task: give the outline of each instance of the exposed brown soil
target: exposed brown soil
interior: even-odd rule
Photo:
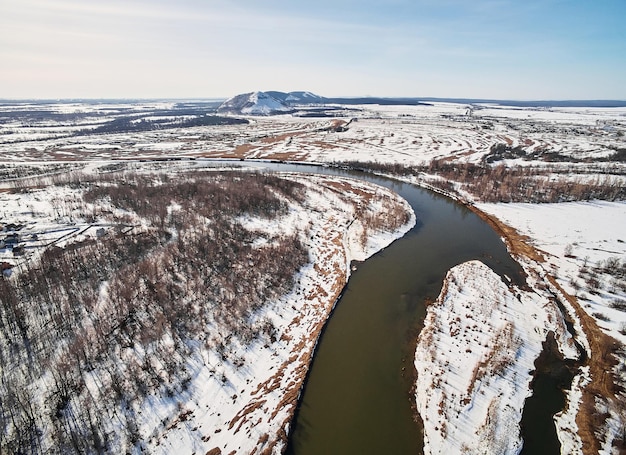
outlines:
[[[238,158],[244,158],[248,155],[251,150],[255,148],[256,147],[249,143],[247,144],[243,144],[239,146],[238,146],[233,150],[224,154],[224,156],[226,156]]]
[[[261,139],[260,142],[267,144],[274,144],[278,142],[281,142],[291,137],[300,135],[304,134],[301,132],[287,132],[289,133],[285,133],[273,136],[266,137]]]
[[[280,153],[274,153],[268,154],[263,156],[263,158],[272,160],[289,161],[305,161],[306,157],[302,153],[288,152],[282,152]]]
[[[229,423],[229,428],[236,428],[236,433],[255,411],[266,405],[265,395],[278,387],[283,387],[283,397],[275,408],[267,410],[268,418],[274,420],[280,411],[287,410],[287,415],[277,436],[270,441],[259,441],[257,448],[263,453],[271,453],[278,443],[287,443],[288,435],[284,429],[293,418],[297,407],[298,398],[314,354],[314,346],[329,316],[347,281],[346,271],[341,266],[345,261],[343,254],[343,234],[338,232],[330,238],[326,238],[327,249],[314,266],[316,273],[332,278],[332,283],[329,291],[319,285],[314,287],[311,292],[304,296],[309,305],[317,305],[315,309],[319,314],[319,319],[311,328],[307,337],[292,349],[292,354],[271,378],[258,385],[257,389],[251,393],[251,400]],[[345,182],[336,182],[331,180],[322,183],[326,189],[342,195],[351,193],[356,194],[367,203],[375,196],[359,188],[355,188]],[[284,384],[285,374],[288,366],[295,363],[299,364],[288,383]],[[339,261],[328,261],[334,256],[342,256]],[[331,225],[336,225],[336,220],[330,219],[326,221]],[[314,303],[323,301],[322,305]],[[289,337],[288,333],[282,335]],[[297,317],[292,324],[296,323]]]
[[[280,441],[286,445],[288,440],[288,434],[283,430],[287,424],[293,420],[295,413],[300,392],[306,378],[307,372],[315,351],[311,348],[305,351],[305,345],[313,347],[323,328],[331,312],[335,302],[339,297],[346,283],[346,278],[345,273],[341,275],[336,275],[337,278],[333,285],[331,294],[325,301],[324,308],[320,310],[324,313],[324,317],[320,319],[318,323],[311,331],[306,341],[301,343],[294,351],[303,351],[301,356],[297,361],[301,362],[299,367],[283,398],[274,412],[272,417],[274,417],[278,411],[284,407],[288,407],[288,416],[282,426],[278,436],[268,448],[264,449],[262,453],[271,453],[271,451],[276,445]],[[307,296],[307,300],[311,301],[315,299],[315,296]]]
[[[494,216],[488,214],[478,209],[472,205],[468,205],[468,207],[490,225],[495,230],[498,235],[504,239],[511,254],[526,257],[540,263],[545,262],[544,252],[530,244],[530,237],[520,234],[517,230],[507,225],[499,220]]]

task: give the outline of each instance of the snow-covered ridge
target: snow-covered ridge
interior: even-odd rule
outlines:
[[[252,115],[267,115],[280,112],[286,112],[292,110],[279,100],[263,92],[254,92],[235,96],[227,100],[219,107],[218,112],[223,113],[245,114]]]
[[[424,454],[475,453],[518,454],[522,446],[519,424],[525,400],[530,394],[531,371],[549,330],[555,331],[562,350],[571,355],[575,355],[566,332],[555,315],[556,309],[544,298],[538,298],[537,294],[517,289],[511,289],[487,266],[477,261],[471,261],[455,267],[448,272],[440,296],[427,310],[424,328],[419,336],[415,359],[416,377],[416,405],[424,424]]]

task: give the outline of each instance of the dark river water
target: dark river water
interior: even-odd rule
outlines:
[[[366,261],[357,265],[320,339],[291,430],[287,453],[292,455],[349,454],[414,454],[422,452],[421,429],[414,418],[412,390],[414,346],[425,315],[425,301],[438,297],[446,272],[457,264],[474,259],[482,261],[497,273],[519,283],[523,280],[521,268],[509,255],[504,244],[491,227],[466,207],[438,194],[407,184],[362,173],[353,173],[326,168],[274,164],[271,168],[275,170],[334,174],[356,177],[391,188],[410,203],[417,215],[417,225],[402,238]]]

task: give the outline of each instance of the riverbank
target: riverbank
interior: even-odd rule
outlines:
[[[2,411],[15,417],[22,408],[30,411],[38,433],[34,440],[43,451],[60,445],[54,425],[64,415],[72,416],[74,435],[81,431],[77,412],[88,413],[93,434],[81,434],[79,442],[99,444],[103,451],[119,453],[146,451],[153,453],[281,453],[311,358],[321,331],[350,274],[350,261],[365,259],[403,235],[417,222],[409,204],[391,191],[373,184],[343,177],[283,174],[275,183],[263,187],[285,205],[276,216],[267,216],[260,210],[223,211],[245,236],[242,245],[224,242],[232,248],[245,248],[242,260],[235,260],[221,249],[195,247],[188,232],[193,220],[183,217],[186,210],[164,184],[159,189],[167,198],[162,216],[166,224],[170,217],[180,217],[170,232],[178,251],[192,251],[200,257],[194,266],[203,276],[178,267],[181,257],[153,255],[140,280],[135,279],[131,253],[123,260],[130,291],[122,295],[117,280],[98,278],[94,300],[85,315],[88,332],[82,332],[82,344],[56,350],[50,361],[66,361],[63,372],[74,371],[82,386],[66,390],[68,403],[56,405],[58,377],[44,373],[28,383],[9,376],[7,397],[22,401],[24,408],[11,405]],[[153,219],[142,218],[142,212],[123,211],[132,224],[126,226],[84,216],[122,210],[112,202],[86,199],[85,193],[98,185],[49,185],[25,186],[22,191],[2,193],[4,242],[17,238],[28,252],[16,255],[17,249],[1,245],[0,258],[12,267],[1,283],[24,287],[23,274],[48,267],[53,271],[42,271],[50,281],[57,280],[60,267],[50,266],[51,254],[87,248],[93,254],[125,240],[141,239]],[[111,302],[125,302],[138,313],[160,308],[152,296],[144,307],[134,291],[141,288],[177,289],[167,299],[178,312],[165,320],[155,317],[143,326],[135,322],[144,315],[130,314],[122,323],[109,329],[106,322],[117,316]],[[241,290],[251,284],[269,289],[286,276],[290,284],[281,291],[289,294],[263,300],[248,314],[240,310],[253,297]],[[228,303],[229,326],[219,318],[217,298],[191,285],[209,281],[217,289],[235,296]],[[15,418],[7,420],[2,447],[10,451],[25,439],[23,424]],[[297,271],[279,249],[274,247],[292,238],[308,256]],[[247,184],[245,173],[218,173],[211,169],[212,178],[236,183],[226,195],[215,190],[209,197],[237,197],[236,191]],[[157,177],[151,164],[137,163],[132,178],[139,180],[141,171],[158,182],[180,178],[170,167]],[[234,236],[206,214],[202,221],[214,229],[193,231],[199,236]],[[117,345],[113,342],[122,325],[136,327],[136,337]],[[149,340],[156,328],[165,332],[157,345],[166,352],[159,358],[150,349]],[[268,274],[251,274],[268,254],[278,256]],[[180,321],[194,311],[191,322],[201,335],[186,337]],[[222,275],[232,282],[221,282],[201,268],[205,265],[222,267]],[[114,351],[115,356],[91,356],[100,332],[103,349]],[[67,279],[75,282],[77,273],[91,268],[79,265],[65,270]],[[24,318],[33,328],[46,325],[32,315]],[[69,363],[89,356],[89,367]],[[11,372],[22,371],[17,358],[12,358]],[[80,332],[80,325],[67,323],[67,331]],[[274,188],[296,188],[291,196]],[[121,182],[135,181],[128,176],[118,176]],[[156,381],[142,383],[149,373]],[[178,333],[166,330],[177,323]],[[200,173],[186,177],[193,183]],[[116,393],[124,394],[121,401],[115,401]],[[148,280],[152,273],[157,273],[154,283]],[[79,399],[91,399],[86,406]],[[53,295],[57,306],[61,297]]]
[[[623,227],[626,222],[626,203],[594,201],[586,202],[551,204],[478,204],[483,215],[505,239],[513,252],[519,251],[519,259],[525,269],[534,270],[545,277],[544,283],[558,299],[565,312],[564,317],[572,324],[578,343],[585,349],[584,362],[567,393],[567,407],[554,418],[560,439],[566,453],[609,453],[623,445],[624,409],[624,397],[619,392],[626,383],[623,349],[625,340],[626,314],[614,304],[626,295],[618,278],[613,276],[600,264],[626,257],[626,248],[623,236]],[[539,252],[535,255],[527,255],[522,252],[529,247]]]
[[[566,406],[554,418],[563,453],[609,453],[616,448],[624,448],[623,433],[625,418],[622,411],[625,407],[624,398],[619,392],[626,383],[624,350],[626,315],[618,304],[626,297],[622,278],[605,273],[608,268],[602,264],[608,262],[616,263],[620,268],[620,261],[626,254],[621,228],[626,221],[626,204],[619,202],[610,203],[601,201],[551,204],[484,204],[471,202],[474,198],[467,193],[459,194],[433,187],[422,179],[408,178],[411,183],[433,190],[461,203],[485,220],[504,241],[510,253],[522,266],[528,278],[536,283],[529,286],[533,292],[547,296],[559,310],[556,317],[570,325],[581,352],[570,356],[570,360],[580,357],[583,362],[567,392]],[[594,285],[589,292],[585,292],[584,285]]]
[[[199,365],[191,399],[185,403],[185,418],[158,435],[150,448],[157,453],[180,453],[211,449],[210,453],[282,453],[286,444],[287,436],[302,386],[320,334],[350,274],[350,263],[354,260],[362,261],[404,235],[416,222],[414,213],[405,201],[390,191],[367,183],[344,178],[299,175],[293,178],[309,187],[308,209],[290,212],[291,221],[286,220],[273,228],[280,232],[296,229],[306,233],[311,262],[299,275],[292,293],[264,310],[256,317],[270,319],[276,329],[276,341],[265,345],[257,344],[241,351],[243,367],[238,368],[222,361],[215,355],[208,359],[207,365]],[[366,215],[387,212],[393,208],[407,212],[409,221],[393,230],[366,229]],[[208,374],[209,365],[221,364],[229,381],[225,384]]]

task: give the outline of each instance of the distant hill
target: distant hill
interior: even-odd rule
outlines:
[[[327,99],[310,92],[306,91],[295,91],[286,93],[278,91],[269,91],[265,93],[268,93],[273,97],[280,100],[288,105],[319,104],[328,103]]]
[[[240,94],[228,99],[218,107],[218,113],[257,115],[268,115],[292,110],[288,106],[278,99],[265,92],[251,92],[249,93]]]
[[[421,100],[425,102],[444,102],[466,104],[491,104],[503,106],[522,107],[535,107],[539,108],[564,107],[582,107],[603,108],[626,107],[626,100],[510,100],[490,99],[468,98],[438,98],[428,97]]]
[[[218,113],[225,114],[250,115],[271,115],[294,112],[299,107],[305,107],[334,104],[349,105],[369,104],[392,105],[417,105],[425,104],[415,98],[386,98],[370,97],[348,98],[328,98],[306,91],[283,92],[279,91],[256,91],[237,95],[224,101],[218,108]]]
[[[257,91],[248,93],[240,94],[228,99],[221,104],[218,109],[219,113],[254,115],[271,115],[283,113],[293,112],[296,106],[326,103],[326,99],[310,92],[301,91],[291,92],[268,91],[268,92]]]

